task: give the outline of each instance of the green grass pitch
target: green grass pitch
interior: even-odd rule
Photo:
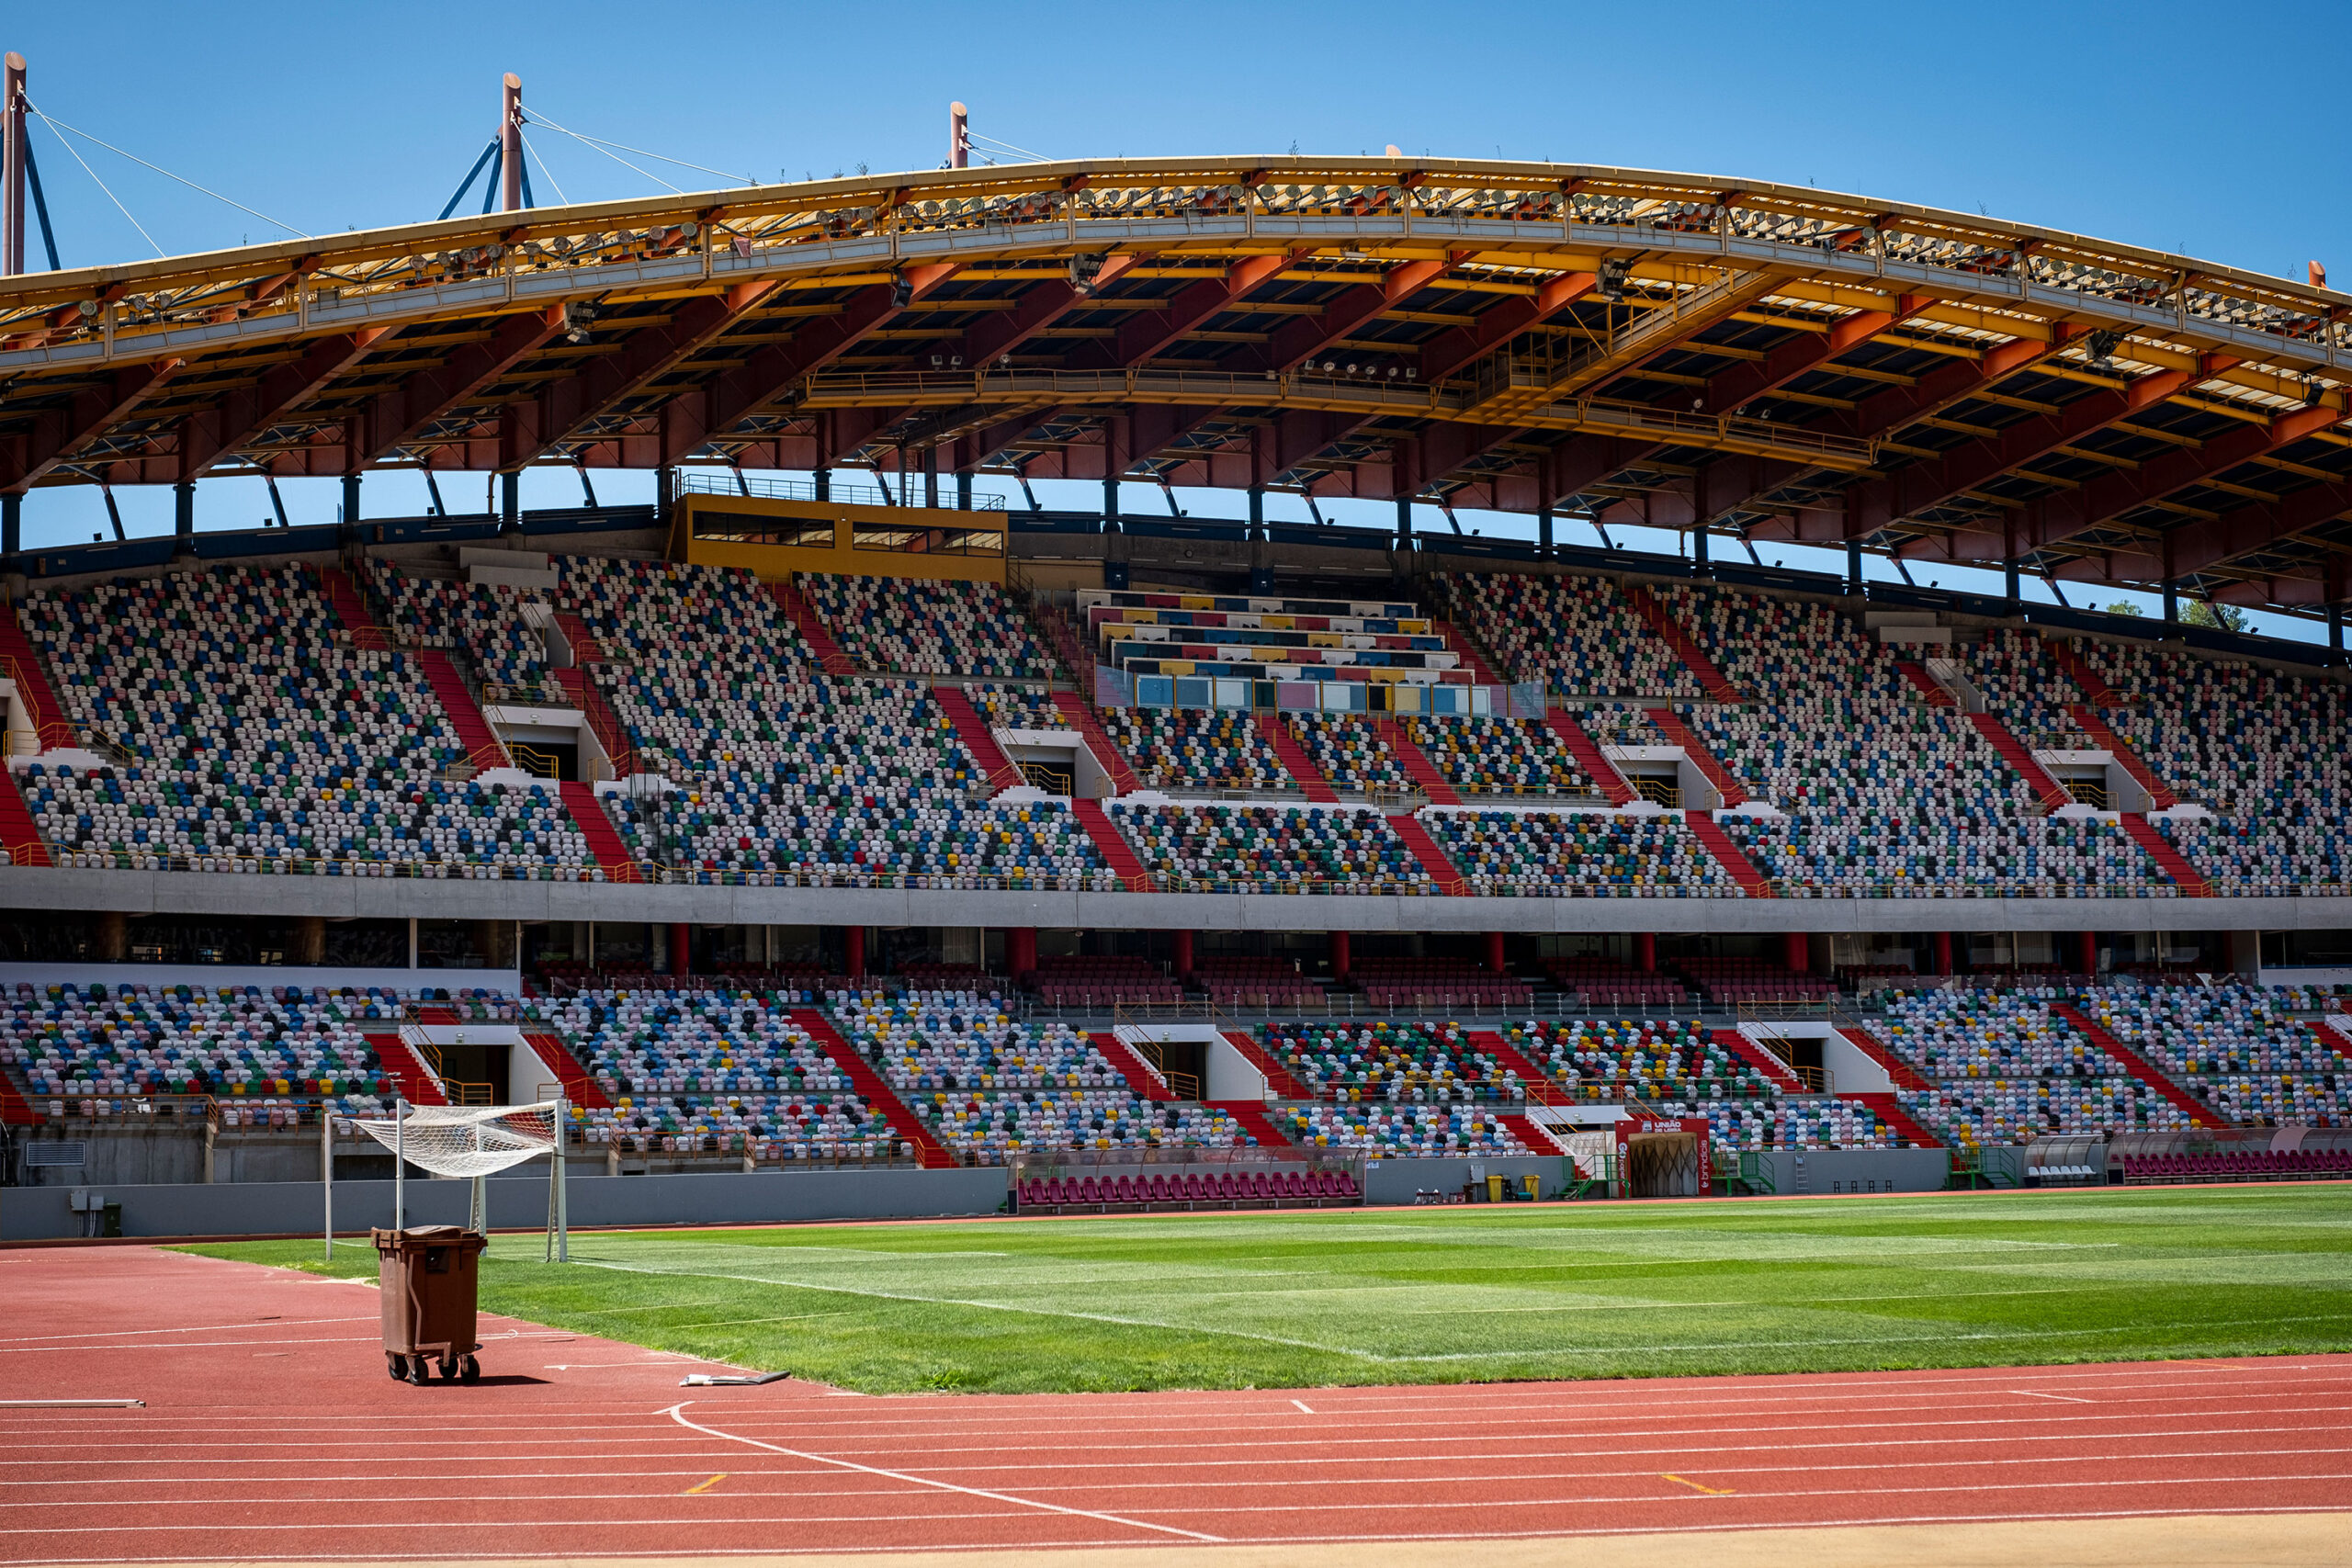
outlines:
[[[1274,1213],[575,1235],[571,1267],[541,1264],[537,1238],[497,1236],[484,1259],[481,1306],[538,1323],[869,1391],[1069,1392],[1898,1369],[2331,1351],[2352,1348],[2352,1186],[2302,1185],[1781,1201]],[[200,1245],[195,1252],[323,1272],[318,1242]],[[375,1259],[364,1246],[338,1246],[334,1273],[373,1277]]]

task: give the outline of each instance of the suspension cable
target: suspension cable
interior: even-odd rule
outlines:
[[[568,197],[563,191],[543,156],[527,137],[527,133],[518,127],[518,135],[529,157],[537,161],[543,175],[547,178],[562,204],[570,205]]]
[[[740,179],[748,184],[757,184],[756,179],[751,175],[712,168],[571,130],[554,121],[534,106],[526,111],[529,117],[601,150],[611,149],[733,180]]]
[[[108,151],[254,217],[259,218],[299,237],[314,238],[309,233],[185,178],[75,128],[54,119],[37,108],[27,99],[27,107],[54,130],[70,131]]]
[[[28,102],[27,107],[58,136],[61,143],[90,176],[102,191],[155,252],[158,258],[167,254],[141,225],[63,135],[58,132],[56,125]]]

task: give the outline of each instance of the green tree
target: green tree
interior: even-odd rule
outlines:
[[[2134,603],[2119,601],[2110,604],[2105,607],[2106,613],[2117,615],[2137,617],[2143,615],[2142,609]]]
[[[2242,632],[2247,629],[2248,622],[2245,612],[2237,606],[2203,601],[2192,601],[2181,610],[2181,619],[2185,624],[2207,626],[2232,632]]]

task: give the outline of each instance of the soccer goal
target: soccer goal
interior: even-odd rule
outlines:
[[[390,1117],[354,1120],[354,1124],[394,1154],[393,1227],[406,1229],[406,1169],[412,1164],[437,1177],[472,1180],[467,1229],[487,1235],[487,1178],[544,1153],[549,1159],[546,1259],[552,1262],[568,1262],[568,1221],[562,1143],[566,1101],[560,1098],[530,1105],[473,1107],[455,1106],[413,1106],[397,1100]],[[323,1135],[324,1244],[331,1261],[334,1243],[332,1130]]]

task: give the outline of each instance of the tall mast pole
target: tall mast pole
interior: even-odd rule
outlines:
[[[970,146],[968,128],[968,110],[964,103],[957,101],[950,104],[951,134],[950,166],[958,169],[968,167]]]
[[[522,209],[522,164],[520,81],[518,75],[510,72],[503,75],[500,130],[503,210],[516,211]]]
[[[28,148],[26,101],[27,63],[23,55],[10,51],[5,57],[5,74],[0,76],[0,276],[19,276],[25,273]]]

